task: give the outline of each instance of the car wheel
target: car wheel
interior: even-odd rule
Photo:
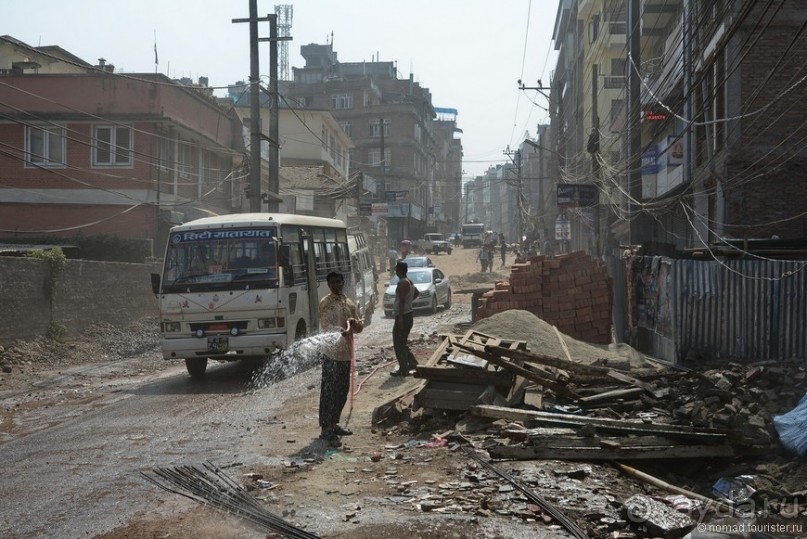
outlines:
[[[437,302],[436,293],[435,296],[433,296],[431,308],[431,312],[432,314],[436,314],[437,312]]]
[[[449,288],[447,295],[447,299],[445,305],[446,310],[450,309],[450,308],[452,304],[452,296],[451,291]]]
[[[186,368],[188,372],[192,378],[196,378],[203,377],[205,373],[208,361],[208,358],[185,358]]]

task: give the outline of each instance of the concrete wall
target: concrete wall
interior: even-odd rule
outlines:
[[[99,321],[104,321],[116,326],[124,326],[130,322],[148,316],[158,316],[157,300],[151,291],[150,273],[159,271],[158,267],[147,264],[69,260],[57,283],[52,309],[46,290],[45,282],[48,277],[48,266],[46,261],[28,258],[0,257],[0,345],[6,346],[19,339],[30,340],[47,334],[52,322],[64,326],[70,337],[75,337],[88,327]]]

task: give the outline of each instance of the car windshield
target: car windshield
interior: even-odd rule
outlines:
[[[419,271],[415,272],[409,272],[407,276],[409,277],[412,282],[417,283],[430,283],[432,280],[432,273],[429,271]]]
[[[410,271],[407,275],[412,282],[417,284],[428,283],[432,282],[432,271]],[[400,279],[396,274],[391,280],[389,284],[392,286],[397,285]]]
[[[411,257],[404,260],[407,263],[408,267],[425,267],[429,265],[429,259],[425,257]]]

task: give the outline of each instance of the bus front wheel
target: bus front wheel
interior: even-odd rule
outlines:
[[[208,362],[208,358],[186,358],[185,361],[187,370],[191,377],[196,378],[204,376]]]
[[[295,335],[295,341],[303,340],[307,335],[307,330],[306,325],[304,321],[300,320],[296,326]]]

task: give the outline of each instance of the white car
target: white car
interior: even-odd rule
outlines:
[[[401,261],[406,262],[409,269],[420,267],[433,267],[435,266],[433,262],[430,257],[424,256],[411,256],[401,260]]]
[[[438,305],[442,305],[447,309],[451,307],[452,298],[449,278],[440,269],[433,267],[418,267],[409,269],[407,276],[415,285],[419,292],[419,296],[413,302],[414,311],[425,310],[433,314],[437,312]],[[391,317],[395,296],[395,292],[399,279],[396,274],[387,285],[383,298],[383,309],[386,317]]]

